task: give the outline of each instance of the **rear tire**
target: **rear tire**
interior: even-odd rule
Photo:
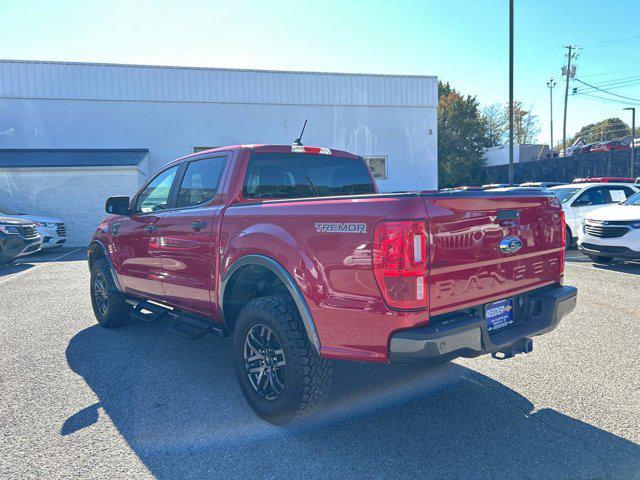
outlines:
[[[565,249],[568,250],[572,247],[573,243],[573,240],[572,233],[569,227],[566,227],[566,242]]]
[[[601,256],[589,254],[586,255],[593,261],[597,263],[605,263],[603,264],[611,263],[614,259],[614,257]]]
[[[256,414],[270,423],[285,424],[296,416],[310,412],[326,400],[330,391],[332,367],[330,361],[320,357],[310,343],[296,307],[289,297],[278,295],[273,295],[255,299],[247,303],[239,314],[234,331],[233,362],[241,389],[247,401]]]
[[[120,326],[128,322],[131,310],[131,306],[125,302],[125,296],[118,290],[112,277],[108,262],[105,258],[100,258],[94,262],[91,272],[91,297],[94,314],[99,324],[104,327],[109,328]]]

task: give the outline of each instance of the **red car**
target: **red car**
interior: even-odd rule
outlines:
[[[630,145],[621,141],[617,140],[602,142],[592,146],[589,151],[592,152],[605,152],[615,150],[630,150]]]
[[[172,331],[193,338],[209,333],[233,336],[233,362],[242,391],[257,415],[279,424],[320,404],[329,394],[332,359],[388,363],[441,361],[490,353],[501,359],[532,351],[532,338],[552,330],[575,305],[577,289],[563,284],[565,229],[561,206],[555,195],[532,191],[502,192],[462,191],[380,194],[363,158],[343,151],[296,146],[234,146],[197,153],[165,165],[134,197],[110,197],[105,205],[109,216],[99,225],[88,249],[92,304],[98,322],[107,328],[122,325],[132,317],[147,320],[169,317]]]
[[[633,183],[638,181],[631,177],[588,177],[586,178],[577,178],[572,181],[573,184],[580,183]]]

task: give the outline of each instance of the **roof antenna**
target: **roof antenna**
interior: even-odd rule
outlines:
[[[301,140],[305,130],[308,118],[307,120],[306,118],[300,134],[298,138],[293,142],[293,145],[298,146],[303,146]]]

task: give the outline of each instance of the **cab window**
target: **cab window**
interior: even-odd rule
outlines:
[[[134,213],[148,213],[166,209],[168,206],[169,198],[172,185],[179,168],[179,164],[161,172],[148,183],[137,197]]]
[[[197,206],[211,201],[216,195],[220,177],[225,163],[225,157],[222,156],[193,161],[188,164],[180,186],[176,207],[181,208]]]

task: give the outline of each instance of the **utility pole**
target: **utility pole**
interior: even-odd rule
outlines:
[[[550,78],[546,85],[549,89],[550,95],[550,154],[553,159],[553,151],[554,147],[553,138],[553,98],[552,91],[556,84],[555,80],[552,78]]]
[[[514,56],[513,47],[514,4],[514,0],[509,0],[509,185],[512,186],[514,182],[514,168],[513,159],[514,161],[513,142],[514,137],[513,132],[513,122],[514,118],[513,111],[513,60]]]
[[[623,110],[632,110],[632,121],[631,138],[632,136],[631,145],[631,177],[635,177],[635,128],[636,130],[635,123],[635,107],[628,107]]]
[[[567,110],[568,97],[569,85],[569,81],[575,74],[575,66],[572,71],[571,65],[571,61],[574,55],[573,49],[576,47],[570,45],[562,47],[568,49],[566,71],[563,71],[563,75],[566,75],[566,84],[565,91],[564,108],[563,131],[563,144],[564,156],[567,157],[566,134]]]

